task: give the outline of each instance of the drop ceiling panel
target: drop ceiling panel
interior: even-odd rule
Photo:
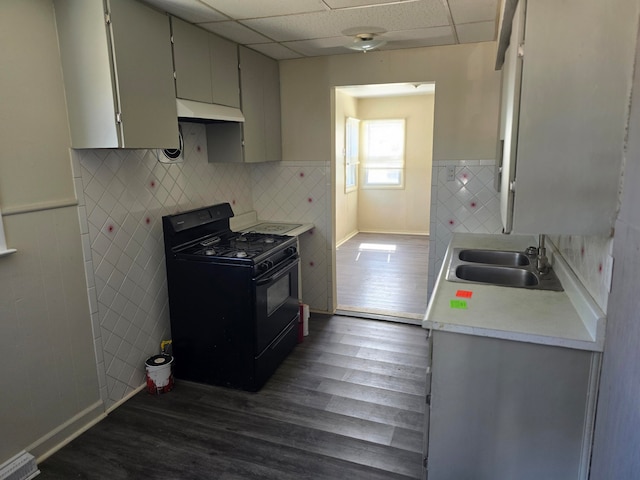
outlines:
[[[493,41],[496,35],[495,26],[495,22],[480,22],[474,23],[457,25],[456,29],[460,43],[471,43]]]
[[[349,52],[354,53],[353,51],[349,50],[344,47],[345,40],[344,37],[331,37],[327,38],[298,41],[286,42],[282,44],[300,53],[304,56],[310,57],[315,56],[331,55],[348,53]]]
[[[290,15],[303,13],[325,11],[329,10],[321,0],[201,0],[202,2],[231,17],[237,19],[242,19]]]
[[[143,0],[148,4],[153,6],[160,10],[168,12],[191,23],[209,22],[216,21],[228,20],[227,17],[207,6],[195,0]]]
[[[448,0],[454,22],[454,23],[458,24],[485,21],[495,21],[497,16],[498,4],[498,0]]]
[[[404,3],[415,2],[418,0],[324,0],[324,3],[328,5],[332,9],[337,9],[358,7],[367,6],[386,4],[397,3]]]
[[[200,26],[223,37],[243,45],[257,43],[264,43],[271,42],[271,40],[239,23],[234,21],[225,21],[227,22],[204,23],[200,24]]]
[[[278,43],[266,43],[264,44],[251,44],[247,45],[248,47],[272,58],[279,60],[298,58],[305,56],[305,55],[296,52]]]
[[[455,43],[455,39],[453,29],[448,26],[443,27],[434,27],[426,29],[420,29],[408,30],[397,32],[390,32],[391,40],[380,49],[384,50],[389,50],[407,48],[413,48],[434,46],[449,45]]]
[[[277,41],[284,41],[307,40],[317,38],[325,38],[341,36],[344,30],[352,30],[359,26],[365,27],[369,26],[378,27],[388,31],[415,29],[427,27],[449,25],[447,12],[442,3],[438,2],[421,2],[387,5],[372,8],[352,9],[297,15],[293,23],[289,17],[276,17],[242,21],[245,25]]]

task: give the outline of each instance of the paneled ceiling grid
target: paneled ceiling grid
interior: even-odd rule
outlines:
[[[372,33],[386,42],[381,50],[491,41],[495,40],[499,0],[247,0],[143,0],[148,4],[276,59],[282,59],[352,53],[347,47],[358,33]]]

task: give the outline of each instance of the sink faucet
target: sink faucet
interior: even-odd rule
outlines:
[[[537,253],[537,266],[536,264],[537,269],[540,274],[544,274],[548,273],[551,268],[548,259],[546,255],[545,240],[545,235],[540,233],[539,238],[539,243]]]

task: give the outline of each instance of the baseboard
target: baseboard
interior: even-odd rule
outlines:
[[[37,458],[37,462],[40,463],[106,417],[103,401],[99,400],[33,443],[25,449],[30,452]]]
[[[389,321],[399,323],[414,325],[421,325],[424,315],[402,312],[394,312],[390,313],[386,311],[370,309],[366,310],[359,307],[351,307],[339,306],[335,313],[337,315],[368,319]]]
[[[359,230],[358,234],[359,233],[376,234],[403,235],[408,235],[423,236],[430,237],[430,232],[424,232],[402,231],[394,231],[372,230]]]
[[[106,409],[106,413],[108,414],[115,410],[115,409],[119,407],[131,398],[136,395],[140,392],[146,387],[146,383],[141,384],[141,385],[130,392],[121,399]]]
[[[355,236],[360,232],[358,231],[357,230],[352,232],[346,236],[341,240],[336,243],[336,248],[338,248],[349,240]]]

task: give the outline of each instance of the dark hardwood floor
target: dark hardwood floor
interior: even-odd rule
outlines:
[[[336,252],[337,292],[338,309],[347,312],[371,313],[421,321],[426,311],[427,304],[429,241],[428,236],[359,233],[338,247]]]
[[[172,392],[157,396],[141,392],[114,411],[105,419],[40,464],[40,479],[214,479],[227,480],[250,479],[388,480],[417,479],[421,477],[423,415],[425,404],[426,333],[420,327],[380,321],[313,314],[310,319],[309,336],[297,346],[259,393],[252,393],[179,381]]]

